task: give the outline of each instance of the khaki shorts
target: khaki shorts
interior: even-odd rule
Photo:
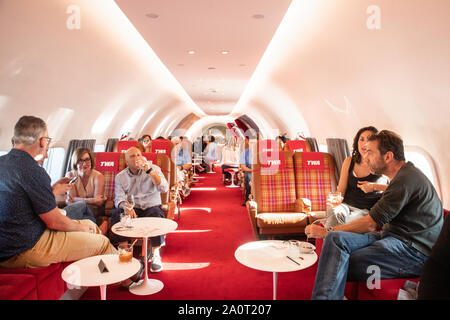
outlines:
[[[100,230],[96,224],[89,220],[73,220],[83,224],[95,227],[95,233],[79,232],[65,232],[46,229],[41,237],[34,247],[7,260],[0,263],[0,267],[11,268],[29,268],[44,267],[54,263],[75,261],[92,256],[106,254],[116,254],[117,250],[113,247],[108,238],[102,235]]]

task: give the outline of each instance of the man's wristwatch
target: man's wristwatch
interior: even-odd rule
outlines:
[[[333,227],[327,227],[326,229],[327,233],[333,231]]]
[[[150,168],[145,172],[148,174],[154,169]]]

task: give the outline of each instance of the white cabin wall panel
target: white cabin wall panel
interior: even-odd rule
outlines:
[[[99,143],[105,143],[108,137],[116,137],[127,117],[139,108],[156,108],[161,107],[150,103],[160,96],[169,101],[179,101],[185,98],[178,88],[173,89],[174,78],[167,71],[151,52],[144,41],[137,46],[125,37],[137,37],[120,15],[124,16],[113,2],[71,1],[42,1],[6,0],[1,2],[0,13],[0,38],[2,45],[0,52],[0,81],[1,111],[4,115],[0,132],[0,149],[9,150],[13,127],[19,117],[25,114],[39,116],[45,120],[54,117],[61,108],[73,110],[74,114],[64,130],[58,130],[61,136],[53,137],[56,143],[65,146],[71,138],[96,138]],[[68,6],[74,4],[80,7],[81,27],[78,31],[68,29],[66,23],[70,14],[65,13]],[[188,103],[177,112],[187,115],[192,111],[192,104]],[[122,35],[114,32],[119,29],[124,30]],[[117,15],[119,20],[107,20]],[[110,124],[104,127],[104,119]]]

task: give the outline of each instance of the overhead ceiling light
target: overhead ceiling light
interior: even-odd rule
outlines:
[[[254,14],[252,17],[252,18],[257,19],[263,19],[265,16],[261,14]]]
[[[160,16],[158,14],[152,13],[147,13],[146,16],[151,19],[156,19]]]
[[[190,50],[189,49],[188,54],[192,55],[196,53],[195,52],[194,50]]]
[[[230,51],[224,50],[221,52],[223,55],[227,55],[229,52]]]

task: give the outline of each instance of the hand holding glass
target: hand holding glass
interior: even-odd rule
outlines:
[[[328,196],[327,202],[331,204],[334,208],[335,207],[339,205],[340,205],[343,199],[341,193],[342,192],[330,192]]]

